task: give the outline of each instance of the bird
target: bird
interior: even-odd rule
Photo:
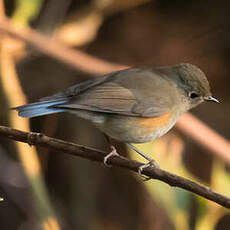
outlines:
[[[144,168],[152,166],[160,167],[154,160],[134,146],[132,143],[140,143],[151,142],[165,134],[174,126],[180,115],[195,107],[205,101],[220,102],[212,96],[209,83],[205,75],[199,67],[188,63],[182,63],[176,65],[168,66],[137,68],[129,68],[113,72],[87,80],[81,82],[53,95],[42,98],[37,102],[27,104],[13,108],[17,111],[19,116],[29,118],[50,114],[65,112],[73,113],[80,117],[90,121],[108,137],[117,140],[126,144],[146,159],[148,163],[141,165],[138,171],[140,175]],[[104,159],[104,164],[107,164],[107,159],[114,155],[119,155],[113,145],[110,146],[112,150]]]

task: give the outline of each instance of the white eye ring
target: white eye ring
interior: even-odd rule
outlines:
[[[190,93],[188,94],[191,99],[194,99],[200,96],[195,92],[193,90],[192,92],[188,92]]]

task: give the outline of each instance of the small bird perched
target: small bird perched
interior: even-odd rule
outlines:
[[[192,108],[205,101],[219,102],[211,95],[209,83],[203,72],[197,67],[193,65],[185,63],[180,65],[152,68],[131,68],[114,72],[82,82],[52,96],[43,98],[38,102],[28,104],[13,108],[18,111],[19,116],[32,118],[33,117],[62,112],[69,112],[77,115],[92,122],[104,133],[110,137],[127,144],[150,162],[139,167],[139,174],[146,167],[156,164],[153,160],[129,143],[142,143],[152,141],[168,132],[173,127],[180,115]],[[117,154],[115,148],[111,146],[113,151],[104,158],[105,165],[107,160],[111,155]]]

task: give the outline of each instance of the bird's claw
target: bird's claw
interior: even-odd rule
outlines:
[[[107,163],[107,162],[110,157],[115,156],[119,156],[119,154],[117,152],[116,148],[113,146],[111,146],[112,151],[104,157],[104,158],[103,162],[105,166],[110,167],[112,166]]]
[[[160,167],[156,161],[152,159],[152,160],[145,164],[141,165],[138,169],[138,174],[142,177],[144,181],[147,181],[151,179],[150,177],[147,177],[142,174],[142,171],[146,168],[151,167],[159,169]]]

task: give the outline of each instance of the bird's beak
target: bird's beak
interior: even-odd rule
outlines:
[[[205,98],[206,101],[217,102],[215,103],[220,103],[219,100],[218,100],[215,98],[211,96],[209,96]]]

